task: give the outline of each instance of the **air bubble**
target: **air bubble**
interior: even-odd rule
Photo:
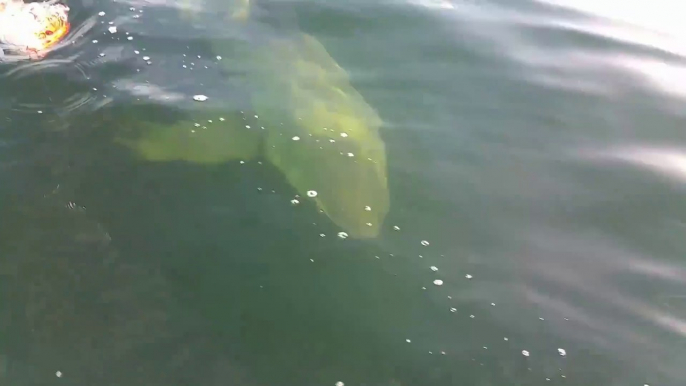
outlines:
[[[441,286],[443,285],[443,281],[439,279],[437,279],[433,281],[433,284],[437,286]]]
[[[313,190],[311,190],[307,192],[307,196],[311,198],[313,198],[317,196],[318,195],[317,191]]]
[[[422,246],[428,246],[429,244],[429,242],[425,240],[422,240],[421,243]]]
[[[338,237],[342,239],[346,239],[348,236],[349,235],[345,232],[339,232],[338,235]]]

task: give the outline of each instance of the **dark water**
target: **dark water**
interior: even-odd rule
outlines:
[[[414,2],[252,1],[249,17],[239,23],[230,17],[240,4],[218,1],[84,1],[69,1],[75,26],[70,43],[39,64],[3,63],[0,84],[0,325],[0,375],[3,385],[247,385],[565,385],[681,385],[686,377],[686,296],[684,82],[684,51],[679,26],[664,3],[640,6],[587,2]],[[258,127],[269,124],[254,111],[253,95],[263,95],[267,111],[287,110],[288,70],[303,46],[289,45],[304,34],[314,37],[349,76],[350,83],[384,121],[379,130],[386,152],[390,209],[375,238],[337,237],[345,229],[315,207],[315,200],[300,196],[284,174],[261,155],[249,159],[251,145],[268,148]],[[298,159],[287,164],[305,173],[322,172],[322,188],[346,200],[357,188],[341,182],[339,165]],[[147,153],[125,145],[154,132]],[[241,124],[240,130],[212,130],[221,118]],[[302,150],[310,133],[287,124],[278,130],[303,137]],[[192,101],[195,94],[208,95],[207,102]],[[266,67],[264,80],[250,74]],[[282,52],[268,44],[283,41]]]

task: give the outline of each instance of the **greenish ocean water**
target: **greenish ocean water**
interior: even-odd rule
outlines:
[[[68,40],[41,63],[0,62],[0,378],[2,385],[137,386],[335,386],[534,385],[663,386],[684,384],[686,352],[686,168],[684,31],[669,2],[631,3],[549,0],[486,1],[178,0],[69,0],[73,28]]]

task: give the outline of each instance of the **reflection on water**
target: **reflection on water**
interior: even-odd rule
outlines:
[[[684,62],[683,31],[666,1],[633,4],[581,1],[389,1],[377,3],[239,1],[70,2],[74,19],[71,40],[41,63],[2,63],[0,86],[0,247],[1,297],[0,378],[8,384],[139,385],[227,384],[478,385],[527,384],[678,385],[683,378],[686,290],[683,256],[685,156],[682,132]],[[209,96],[205,103],[192,100],[198,94]]]

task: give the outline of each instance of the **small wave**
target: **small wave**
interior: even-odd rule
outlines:
[[[470,36],[480,43],[476,50],[487,54],[507,57],[525,70],[523,76],[531,82],[545,87],[604,96],[615,96],[624,92],[628,88],[641,88],[647,91],[681,99],[686,97],[686,29],[669,1],[629,3],[616,1],[531,0],[526,2],[499,4],[495,2],[480,3],[462,2],[452,8],[450,21],[446,23],[447,28],[455,29],[461,37]],[[412,3],[428,3],[423,0]]]
[[[440,9],[444,10],[451,9],[455,9],[455,5],[451,2],[446,0],[409,0],[409,3],[412,4],[431,9]]]
[[[686,149],[674,147],[652,147],[644,145],[630,145],[595,151],[588,150],[579,152],[580,158],[600,163],[600,162],[611,163],[619,163],[634,166],[659,175],[671,178],[682,183],[686,183]]]
[[[566,339],[584,341],[584,345],[611,351],[618,357],[631,361],[645,373],[657,371],[669,379],[683,379],[684,372],[680,362],[682,358],[674,357],[672,339],[686,337],[686,321],[684,309],[667,308],[664,302],[656,302],[650,292],[632,291],[631,288],[645,288],[657,285],[683,287],[686,281],[683,269],[675,261],[648,255],[644,255],[618,245],[601,234],[565,228],[556,230],[537,228],[529,237],[528,257],[523,261],[528,279],[521,287],[521,293],[527,301],[541,306],[549,318],[566,321],[555,332]],[[618,280],[633,285],[620,288],[616,284]],[[670,334],[660,335],[655,333],[656,328]],[[520,326],[526,329],[532,326]]]

